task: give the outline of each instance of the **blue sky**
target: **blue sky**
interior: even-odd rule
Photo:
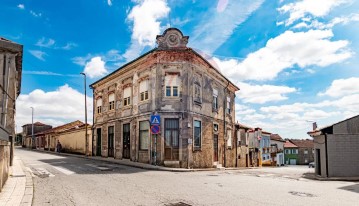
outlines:
[[[24,45],[22,90],[17,102],[17,126],[31,121],[31,106],[35,107],[35,119],[47,123],[57,125],[78,119],[83,120],[83,78],[78,73],[85,71],[88,76],[88,85],[127,62],[155,47],[155,36],[171,26],[181,29],[185,35],[190,36],[189,46],[208,55],[212,63],[241,88],[236,97],[236,119],[245,124],[279,134],[285,138],[307,138],[306,132],[310,129],[310,120],[317,121],[320,127],[359,114],[359,61],[357,57],[359,44],[359,2],[352,0],[301,0],[297,1],[273,0],[222,0],[210,1],[188,0],[147,0],[125,1],[118,0],[68,1],[2,0],[0,11],[0,36]],[[89,109],[92,105],[91,92],[88,88]]]

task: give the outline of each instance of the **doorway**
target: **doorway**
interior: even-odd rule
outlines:
[[[315,161],[316,165],[315,166],[316,174],[320,176],[321,176],[321,160],[320,153],[320,149],[316,149],[316,157]]]
[[[179,160],[179,119],[165,119],[165,141],[164,156],[165,160],[170,160],[174,161]]]
[[[214,160],[212,161],[217,162],[218,162],[218,134],[214,134],[214,146],[213,144],[214,152]]]
[[[130,157],[130,123],[126,123],[128,124],[123,124],[123,158],[129,159]]]
[[[96,132],[97,136],[96,134],[97,138],[96,143],[96,156],[101,156],[101,140],[102,142],[101,135],[101,128],[97,128]]]
[[[114,157],[114,126],[110,126],[109,128],[108,126],[108,157]]]

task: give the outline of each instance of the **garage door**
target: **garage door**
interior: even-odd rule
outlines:
[[[290,159],[290,165],[296,165],[296,159]]]

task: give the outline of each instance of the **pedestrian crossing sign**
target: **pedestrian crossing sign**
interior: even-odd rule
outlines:
[[[160,125],[160,115],[151,115],[150,121],[151,125]]]

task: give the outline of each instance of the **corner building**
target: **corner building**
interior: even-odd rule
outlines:
[[[158,47],[146,53],[92,84],[94,102],[93,155],[119,159],[127,159],[138,162],[161,165],[172,167],[191,168],[208,168],[217,166],[234,167],[237,160],[234,135],[235,129],[235,113],[234,106],[235,92],[240,89],[227,79],[204,58],[192,49],[187,46],[189,36],[183,36],[181,31],[175,28],[169,28],[163,34],[156,36]],[[160,115],[160,133],[156,135],[151,135],[149,119],[152,114]]]

